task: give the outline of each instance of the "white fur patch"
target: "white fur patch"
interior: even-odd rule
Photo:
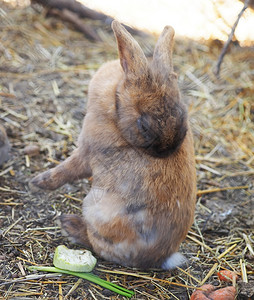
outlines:
[[[181,253],[177,252],[175,253],[174,253],[169,257],[168,257],[162,265],[162,269],[169,270],[173,269],[186,263],[187,261],[187,260]]]
[[[179,210],[181,206],[179,200],[177,200],[177,203]]]
[[[93,227],[95,223],[106,223],[111,221],[115,217],[123,214],[125,206],[124,205],[117,195],[105,191],[104,189],[96,187],[92,187],[92,188],[88,194],[85,198],[83,204],[83,214],[87,223],[91,224]]]

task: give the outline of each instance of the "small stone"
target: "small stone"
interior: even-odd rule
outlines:
[[[9,159],[9,154],[10,146],[6,132],[3,126],[0,125],[0,166],[6,161]]]
[[[27,146],[24,149],[24,153],[27,155],[31,156],[35,156],[39,154],[40,153],[40,149],[38,145],[34,144],[31,144]]]
[[[239,282],[238,287],[239,288],[238,295],[239,299],[253,299],[254,297],[254,281],[250,281],[247,283],[243,282]]]

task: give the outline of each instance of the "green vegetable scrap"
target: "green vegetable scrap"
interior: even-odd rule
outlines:
[[[97,261],[90,251],[86,250],[77,250],[69,249],[65,246],[64,245],[60,245],[56,248],[53,261],[54,266],[61,269],[77,272],[91,272],[95,266]]]
[[[55,267],[35,266],[31,266],[26,268],[30,269],[28,270],[33,270],[49,272],[61,273],[79,277],[90,281],[123,296],[130,298],[134,295],[134,291],[131,291],[112,283],[102,279],[97,276],[90,273],[76,272],[60,269]]]

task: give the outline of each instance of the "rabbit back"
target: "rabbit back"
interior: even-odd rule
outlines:
[[[101,156],[97,155],[90,161],[93,172],[93,185],[83,204],[83,215],[87,225],[87,230],[90,242],[97,253],[105,259],[125,265],[145,268],[150,267],[160,267],[166,259],[178,250],[180,244],[185,237],[193,221],[196,188],[195,171],[193,156],[188,144],[192,142],[192,137],[188,134],[179,151],[167,160],[152,159],[147,155],[141,154],[131,148],[122,146],[120,151],[100,147]],[[181,156],[186,157],[184,161]]]

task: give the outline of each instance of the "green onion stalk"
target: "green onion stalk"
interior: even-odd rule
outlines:
[[[126,289],[122,287],[102,279],[97,276],[90,273],[76,272],[65,270],[58,268],[54,267],[36,266],[28,266],[30,267],[26,267],[30,270],[34,270],[48,272],[52,272],[66,274],[79,277],[85,279],[101,286],[116,293],[126,297],[130,298],[134,295],[134,291],[131,291]]]

